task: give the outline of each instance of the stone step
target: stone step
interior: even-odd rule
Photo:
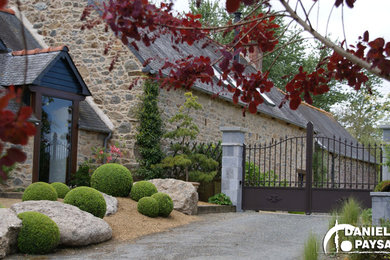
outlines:
[[[223,213],[232,212],[236,212],[236,208],[235,206],[223,205],[198,205],[198,214],[202,214],[217,213]]]

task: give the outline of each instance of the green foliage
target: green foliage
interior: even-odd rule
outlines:
[[[334,113],[337,119],[349,132],[353,136],[361,143],[365,144],[374,142],[377,143],[381,141],[381,129],[379,129],[378,125],[381,121],[390,122],[390,96],[386,98],[383,97],[378,90],[380,83],[371,76],[369,76],[371,82],[371,92],[367,87],[363,88],[358,91],[350,90],[348,101],[340,104],[339,108],[334,110]]]
[[[157,193],[157,189],[154,184],[148,181],[140,181],[136,183],[135,183],[132,188],[130,194],[130,198],[136,201],[138,201],[142,198],[145,197],[149,197],[156,193]]]
[[[159,214],[159,204],[155,198],[149,197],[143,197],[138,201],[137,208],[138,212],[146,216],[151,217],[157,217]]]
[[[166,133],[164,137],[172,140],[174,143],[171,144],[170,149],[172,155],[165,157],[160,163],[153,167],[165,169],[169,177],[181,178],[185,178],[186,181],[191,180],[191,181],[208,182],[212,180],[217,175],[218,162],[204,154],[198,153],[189,149],[189,141],[195,139],[199,132],[198,126],[194,123],[190,113],[197,110],[202,109],[202,105],[197,102],[197,97],[192,95],[192,93],[188,92],[186,94],[185,92],[186,100],[183,105],[179,108],[179,112],[172,117],[169,121],[177,126],[175,129]]]
[[[390,192],[390,180],[385,180],[381,182],[377,184],[377,185],[374,190],[376,192]]]
[[[133,181],[132,175],[129,170],[125,167],[121,165],[113,163],[108,163],[102,165],[95,170],[91,178],[91,187],[102,192],[112,196],[121,197],[127,197],[129,194],[132,187]]]
[[[22,197],[22,201],[35,200],[47,200],[56,201],[58,197],[56,190],[50,185],[48,183],[42,182],[36,182],[29,185],[24,192]]]
[[[2,170],[6,177],[6,179],[10,178],[11,176],[12,171],[16,168],[16,163],[11,166],[8,166],[2,165]],[[0,176],[0,184],[4,184],[5,183],[3,177],[4,176]],[[2,157],[4,156],[0,156],[0,160]]]
[[[327,179],[327,165],[323,163],[326,162],[327,158],[327,152],[324,151],[320,149],[316,146],[313,154],[312,165],[313,179],[313,183],[315,187],[322,187],[326,185]]]
[[[305,243],[304,248],[304,259],[307,260],[317,260],[318,258],[319,243],[315,234],[311,233],[310,233],[308,238]]]
[[[38,212],[24,212],[17,215],[22,221],[22,226],[18,234],[18,247],[21,252],[29,254],[44,254],[48,253],[52,251],[56,248],[59,243],[60,239],[60,232],[58,227],[56,223],[47,216],[43,214]]]
[[[0,208],[6,208],[4,206],[0,204]]]
[[[79,187],[80,186],[90,186],[91,172],[91,166],[89,162],[85,162],[80,165],[79,166],[78,170],[71,176],[70,185],[73,186]]]
[[[360,205],[355,199],[351,198],[349,198],[344,204],[341,210],[339,217],[339,223],[345,223],[357,226],[359,219],[360,215],[362,211],[362,209]]]
[[[158,105],[158,98],[159,92],[158,85],[150,80],[146,80],[144,86],[144,95],[142,99],[142,104],[138,112],[138,118],[140,123],[138,129],[138,133],[136,137],[138,150],[142,158],[138,160],[140,166],[136,173],[141,178],[145,179],[162,178],[162,169],[157,167],[152,167],[152,165],[160,163],[164,155],[161,148],[161,139],[163,135],[163,121],[162,121]]]
[[[168,217],[172,211],[174,206],[171,198],[168,194],[160,192],[153,194],[151,197],[155,199],[158,203],[159,207],[159,211],[158,215],[164,217]]]
[[[251,185],[270,187],[271,186],[278,186],[287,187],[288,185],[287,181],[285,180],[280,180],[279,182],[279,176],[272,170],[264,172],[261,172],[259,166],[254,164],[253,162],[245,162],[245,182]]]
[[[232,205],[232,203],[230,199],[227,195],[223,193],[218,193],[220,194],[216,194],[208,199],[208,202],[211,203],[222,205]]]
[[[58,196],[58,198],[62,198],[62,200],[65,196],[70,190],[70,188],[66,185],[63,183],[59,182],[55,182],[50,184],[56,191]]]
[[[90,213],[97,217],[102,218],[105,216],[106,210],[106,203],[104,198],[102,194],[97,190],[93,188],[89,187],[78,187],[73,189],[66,195],[64,199],[64,203],[72,205],[77,207],[82,210]]]

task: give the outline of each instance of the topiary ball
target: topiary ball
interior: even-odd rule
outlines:
[[[63,183],[59,182],[55,182],[50,184],[56,191],[58,196],[58,198],[62,198],[63,199],[70,190],[70,188],[66,185]]]
[[[172,211],[173,209],[173,202],[171,198],[168,194],[160,192],[154,194],[150,197],[155,198],[159,205],[159,215],[163,217],[168,217]]]
[[[49,184],[44,182],[36,182],[29,185],[24,192],[22,197],[22,201],[35,200],[47,200],[56,201],[58,197],[56,190]]]
[[[155,199],[151,197],[143,197],[138,201],[137,208],[138,212],[149,217],[157,217],[159,213],[159,204],[156,199]]]
[[[102,165],[95,170],[91,177],[91,187],[92,187],[102,192],[112,196],[121,197],[127,197],[129,194],[132,187],[133,181],[132,175],[129,170],[125,167],[119,164],[113,163],[109,163]]]
[[[22,226],[18,234],[17,243],[18,241],[18,247],[21,252],[29,254],[43,254],[51,252],[59,244],[60,238],[60,232],[58,227],[56,223],[47,216],[41,213],[37,212],[29,211],[31,212],[24,212],[17,215],[22,221]]]
[[[103,196],[100,192],[93,188],[82,186],[71,190],[67,194],[64,199],[64,203],[66,203],[77,207],[82,210],[90,213],[97,217],[102,218],[105,216],[106,210],[106,204],[105,200]]]
[[[135,183],[132,188],[130,194],[130,198],[136,201],[139,201],[141,198],[151,196],[155,193],[157,193],[157,189],[154,184],[148,181],[140,181],[136,183]]]

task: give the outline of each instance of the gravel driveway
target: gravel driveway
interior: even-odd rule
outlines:
[[[314,215],[310,216],[278,213],[259,212],[246,212],[242,213],[225,213],[202,215],[202,221],[192,223],[186,226],[175,228],[170,231],[146,236],[130,243],[123,243],[117,244],[110,242],[78,250],[70,249],[62,250],[54,255],[47,255],[44,259],[264,259],[268,260],[275,259],[279,260],[286,259],[302,259],[303,245],[310,231],[316,234],[321,241],[327,231],[329,216],[323,215]],[[21,259],[21,255],[15,255],[9,259]],[[38,256],[29,259],[43,259]]]

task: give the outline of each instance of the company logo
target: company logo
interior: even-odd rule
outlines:
[[[333,235],[335,235],[334,240],[334,244],[336,249],[336,253],[342,252],[345,253],[390,253],[390,229],[388,232],[387,227],[356,227],[352,225],[348,224],[338,224],[337,219],[335,225],[335,226],[330,229],[325,236],[323,242],[323,249],[326,255],[327,251],[327,246]],[[339,241],[340,237],[339,236],[339,231],[343,231],[346,238],[353,238],[352,241],[347,240],[343,241]]]

